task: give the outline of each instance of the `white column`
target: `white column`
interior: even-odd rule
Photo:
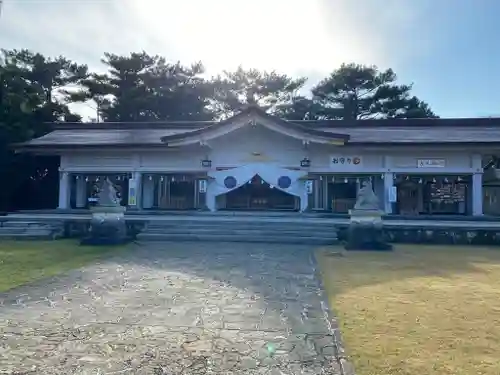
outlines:
[[[319,179],[315,179],[313,183],[314,185],[314,190],[313,205],[312,209],[316,210],[320,209],[320,199],[319,201],[320,193],[320,186],[321,182]]]
[[[323,199],[323,208],[326,210],[328,210],[329,205],[328,198],[328,176],[324,176],[323,181],[323,192],[324,190]]]
[[[142,208],[148,209],[153,207],[154,201],[154,181],[153,179],[145,178],[143,182],[142,191]]]
[[[483,215],[483,193],[482,188],[483,190],[482,181],[483,173],[482,172],[478,173],[474,173],[472,176],[472,216],[479,216]]]
[[[217,201],[217,197],[215,193],[216,191],[216,180],[214,179],[208,179],[207,182],[207,188],[205,196],[206,201],[205,201],[207,208],[211,211],[215,211],[217,210],[217,206],[216,201]]]
[[[87,196],[87,182],[86,182],[84,177],[82,176],[77,176],[76,183],[76,208],[83,208],[86,206]]]
[[[386,214],[392,214],[393,212],[393,205],[394,204],[389,201],[390,192],[394,185],[394,174],[391,172],[385,172],[384,175],[384,210]]]
[[[137,171],[132,174],[132,175],[136,196],[136,205],[133,207],[136,209],[141,209],[143,200],[142,195],[142,173]]]
[[[305,180],[307,181],[303,181],[299,182],[299,185],[301,185],[301,189],[302,191],[299,190],[299,195],[301,196],[300,203],[300,212],[302,212],[306,211],[309,207],[309,196],[313,194],[314,194],[314,180]],[[310,194],[309,192],[308,185],[309,185],[312,184],[312,190]]]
[[[60,179],[59,188],[59,192],[58,209],[67,209],[69,208],[70,198],[70,177],[68,172],[59,171],[59,175]]]

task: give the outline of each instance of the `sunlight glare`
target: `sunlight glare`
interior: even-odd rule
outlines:
[[[155,35],[158,42],[170,47],[175,46],[171,54],[186,62],[202,60],[210,72],[218,72],[224,69],[233,69],[241,64],[246,68],[273,69],[286,73],[299,72],[311,67],[318,71],[328,71],[346,59],[356,58],[360,49],[350,43],[344,35],[331,35],[331,25],[332,19],[325,16],[321,0],[265,0],[240,1],[222,0],[210,1],[200,0],[166,1],[130,1],[133,14],[137,17],[143,28]]]

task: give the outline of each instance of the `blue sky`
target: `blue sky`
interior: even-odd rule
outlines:
[[[307,75],[311,86],[343,62],[356,62],[394,68],[402,83],[414,83],[414,93],[429,104],[442,117],[500,116],[500,75],[496,72],[500,65],[500,1],[488,0],[210,0],[4,0],[0,23],[0,48],[29,48],[50,55],[64,55],[97,70],[103,69],[98,60],[105,51],[120,53],[144,50],[152,54],[162,54],[170,60],[188,63],[198,60],[204,61],[209,74],[216,74],[224,69],[233,69],[240,64],[248,68],[273,69],[293,75]],[[76,109],[85,114],[93,111],[82,105]]]

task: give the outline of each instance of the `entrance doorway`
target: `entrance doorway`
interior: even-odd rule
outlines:
[[[399,214],[404,215],[418,215],[422,210],[423,185],[412,181],[406,181],[397,185],[397,197],[396,210]]]
[[[335,213],[348,213],[352,209],[353,209],[356,202],[357,195],[358,185],[355,181],[347,181],[349,182],[333,183],[333,182],[328,184],[328,198],[330,206],[331,211]]]
[[[196,205],[195,199],[196,187],[195,179],[176,180],[172,181],[167,179],[162,181],[157,185],[158,191],[159,208],[171,210],[188,210],[195,209]]]
[[[225,208],[235,210],[239,209],[248,210],[298,210],[298,198],[273,187],[258,176],[254,176],[249,182],[236,189],[225,194]]]

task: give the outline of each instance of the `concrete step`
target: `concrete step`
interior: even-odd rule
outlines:
[[[137,238],[140,241],[192,241],[215,242],[225,241],[230,242],[270,243],[322,245],[334,244],[338,242],[337,233],[334,223],[323,220],[317,221],[299,218],[293,219],[273,218],[250,217],[242,219],[230,217],[226,219],[213,218],[201,220],[186,219],[182,220],[155,221],[151,220]]]
[[[50,227],[50,225],[45,223],[37,222],[33,221],[27,222],[29,221],[6,221],[0,224],[0,228],[18,228],[39,227]]]
[[[39,235],[53,234],[53,229],[49,228],[30,228],[25,231],[26,234]]]
[[[0,227],[0,234],[8,234],[12,235],[19,234],[26,232],[27,228],[25,227]]]
[[[200,235],[206,234],[215,235],[238,235],[259,236],[263,235],[286,236],[308,237],[335,238],[337,232],[332,228],[329,230],[319,230],[287,229],[265,228],[240,228],[236,229],[230,228],[184,228],[180,227],[176,228],[163,229],[157,228],[149,228],[142,233],[155,234],[171,234]]]
[[[1,222],[2,226],[0,226],[0,239],[5,240],[49,240],[54,238],[54,228],[50,225],[45,223],[25,221],[8,221],[2,223]]]
[[[150,241],[163,242],[227,242],[265,243],[299,244],[312,245],[328,245],[338,243],[335,238],[326,239],[326,238],[305,237],[289,236],[276,236],[268,235],[255,237],[246,235],[218,235],[205,234],[193,235],[180,234],[140,233],[137,238],[138,241],[146,242]]]
[[[53,239],[53,235],[51,231],[47,232],[43,232],[45,233],[37,232],[29,232],[16,234],[12,234],[0,233],[0,240],[51,240]]]
[[[147,223],[147,228],[155,229],[156,228],[162,229],[179,227],[196,228],[210,228],[214,227],[233,228],[294,228],[303,229],[334,228],[335,224],[313,224],[305,222],[301,223],[279,223],[257,222],[223,222],[215,221],[213,222],[191,222],[187,223],[183,222],[169,222],[165,223],[151,222]]]

